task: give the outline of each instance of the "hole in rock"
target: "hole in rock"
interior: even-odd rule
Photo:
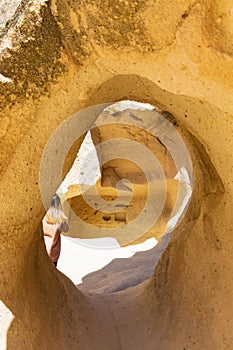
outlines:
[[[71,169],[57,191],[62,201],[65,214],[68,218],[70,228],[68,233],[62,234],[61,243],[61,252],[57,268],[71,279],[80,289],[98,293],[118,291],[140,283],[151,276],[164,248],[164,240],[165,234],[172,231],[178,224],[184,215],[191,196],[193,183],[191,160],[182,138],[179,124],[171,114],[148,104],[132,101],[121,101],[110,105],[99,114],[92,128],[88,131],[78,152],[77,157]]]
[[[111,220],[111,216],[105,215],[103,215],[103,220],[107,221]]]

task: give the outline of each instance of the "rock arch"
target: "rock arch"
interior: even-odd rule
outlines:
[[[87,14],[93,10],[87,0],[80,2],[77,9],[72,1],[71,6],[65,1],[36,1],[22,2],[14,18],[9,22],[1,43],[1,160],[0,187],[1,218],[0,253],[0,299],[13,314],[14,318],[7,333],[7,345],[9,349],[134,349],[174,349],[187,348],[219,349],[232,346],[232,196],[233,189],[232,168],[232,82],[232,58],[212,48],[200,24],[200,13],[205,10],[205,6],[194,1],[174,2],[125,1],[119,9],[111,2],[101,2],[105,8],[104,21],[102,8],[97,8],[97,36],[93,32],[94,28],[87,20]],[[44,210],[40,197],[38,182],[40,157],[46,141],[55,128],[70,115],[88,106],[101,102],[112,102],[123,98],[135,98],[166,108],[183,124],[192,154],[195,167],[196,184],[191,205],[182,225],[176,230],[150,281],[118,294],[94,298],[80,293],[71,282],[52,267],[46,255],[39,226]],[[68,170],[81,139],[69,153],[64,171]],[[122,31],[123,22],[127,24],[128,31]],[[150,18],[149,13],[155,13],[155,18]]]

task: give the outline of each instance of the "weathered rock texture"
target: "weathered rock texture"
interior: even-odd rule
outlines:
[[[233,348],[232,328],[233,298],[232,265],[233,245],[232,226],[233,176],[233,138],[233,62],[231,1],[188,0],[176,1],[97,1],[33,0],[23,2],[10,23],[1,44],[1,77],[0,201],[1,205],[0,266],[0,299],[15,317],[7,333],[7,349],[113,349],[153,349],[166,350],[195,349],[216,350]],[[186,216],[175,232],[150,281],[131,289],[113,295],[94,297],[81,294],[70,281],[53,268],[46,254],[41,232],[40,223],[45,211],[41,200],[39,188],[39,168],[42,152],[46,142],[57,126],[72,114],[86,107],[99,103],[117,101],[122,99],[130,99],[154,104],[173,114],[178,121],[191,152],[194,165],[195,183],[191,204]],[[68,169],[76,153],[71,150],[64,172]],[[55,183],[51,187],[51,196],[59,185]]]
[[[94,233],[88,226],[80,229],[77,217],[82,219],[85,222],[95,227],[104,228],[114,228],[126,225],[131,225],[131,229],[127,236],[123,235],[121,231],[111,233],[111,229],[107,232],[107,236],[115,238],[121,246],[140,242],[152,237],[158,239],[162,237],[166,231],[168,221],[171,217],[173,209],[177,200],[178,184],[177,180],[166,180],[166,196],[164,205],[162,209],[161,215],[158,215],[158,220],[154,220],[154,224],[146,233],[143,229],[144,225],[142,223],[141,234],[137,233],[135,225],[131,222],[136,219],[144,209],[147,199],[147,185],[133,185],[133,195],[127,206],[123,200],[127,201],[127,192],[120,193],[121,199],[121,203],[116,205],[117,212],[110,213],[101,207],[102,211],[98,207],[90,206],[85,200],[82,195],[72,197],[68,201],[72,210],[75,213],[74,218],[68,211],[70,229],[67,235],[71,237],[87,239],[106,237],[106,231],[102,230],[98,230],[98,233]],[[113,187],[102,187],[98,181],[97,185],[98,193],[106,202],[106,209],[108,209],[107,204],[117,199],[116,189]],[[157,201],[162,201],[162,188],[161,181],[155,181],[156,190],[155,197]],[[86,193],[90,201],[91,198],[94,204],[96,199],[96,194],[93,195],[93,190],[91,187]],[[156,216],[156,208],[150,208]],[[157,210],[159,211],[160,207],[158,206]],[[120,210],[119,210],[121,206],[124,207]]]

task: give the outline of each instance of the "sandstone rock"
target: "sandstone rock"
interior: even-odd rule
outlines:
[[[1,43],[1,115],[0,200],[1,205],[0,266],[0,300],[14,317],[6,334],[8,349],[113,349],[157,349],[162,350],[195,349],[216,350],[233,347],[232,325],[232,256],[233,238],[232,234],[233,162],[232,84],[233,72],[230,1],[211,2],[181,1],[76,1],[52,0],[52,2],[33,0],[22,4],[21,10],[9,25]],[[171,240],[159,262],[151,279],[138,286],[116,294],[97,296],[84,295],[64,276],[55,270],[47,257],[41,233],[41,220],[45,212],[39,190],[39,169],[43,149],[56,128],[72,114],[95,104],[119,101],[127,99],[150,103],[174,115],[179,124],[179,129],[191,153],[194,169],[195,182],[191,203],[184,219],[172,234]],[[71,166],[77,150],[72,149],[68,157],[64,172]],[[54,182],[49,189],[48,197],[52,195],[60,183]],[[164,240],[171,239],[168,234]]]

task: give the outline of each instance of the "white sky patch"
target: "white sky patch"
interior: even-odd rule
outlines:
[[[167,226],[167,231],[172,231],[170,230],[174,229],[185,210],[190,199],[192,194],[192,186],[191,184],[189,175],[185,167],[182,167],[179,171],[174,178],[175,179],[181,182],[184,186],[186,191],[186,195],[183,200],[178,210],[172,218],[168,221]]]
[[[0,81],[3,83],[11,83],[11,79],[7,77],[6,77],[0,73]]]
[[[142,110],[151,110],[155,109],[155,107],[147,103],[136,102],[136,101],[135,101],[126,100],[122,101],[115,103],[104,109],[104,111],[111,113],[109,114],[114,114],[112,113],[123,111],[127,109]]]
[[[6,350],[7,348],[7,333],[12,321],[13,321],[14,317],[14,316],[10,310],[6,307],[4,303],[0,300],[0,349],[2,350]]]
[[[68,186],[74,184],[78,184],[91,186],[95,185],[99,177],[101,176],[99,162],[96,150],[92,140],[90,130],[86,136],[80,148],[74,163],[72,167],[57,191],[57,193],[66,193],[68,190]]]

